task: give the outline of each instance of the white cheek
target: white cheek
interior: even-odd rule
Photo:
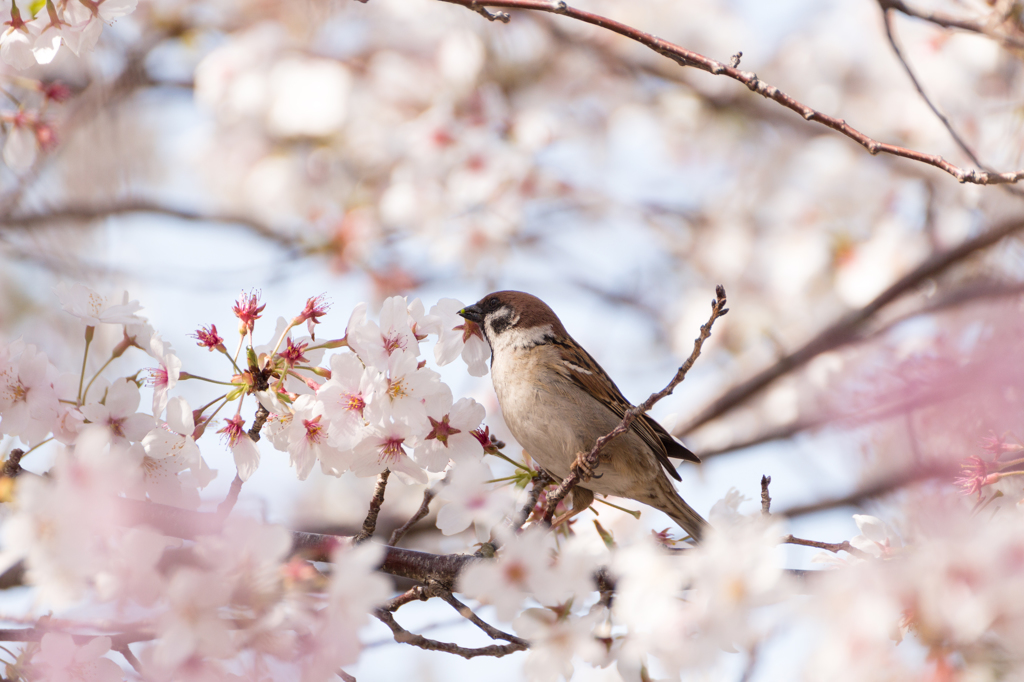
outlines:
[[[545,342],[545,337],[553,335],[551,324],[538,327],[533,327],[529,329],[511,328],[496,336],[492,336],[492,345],[495,356],[502,353],[528,349]]]

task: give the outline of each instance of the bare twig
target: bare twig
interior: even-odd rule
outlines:
[[[449,591],[440,587],[437,591],[437,596],[446,602],[462,616],[474,624],[493,640],[502,640],[521,645],[524,649],[529,647],[529,641],[504,632],[480,619],[471,609],[460,601]]]
[[[592,470],[598,467],[600,453],[611,440],[626,432],[637,418],[648,411],[661,399],[671,394],[676,386],[681,383],[700,354],[703,344],[710,335],[714,322],[728,312],[725,289],[719,284],[716,288],[716,297],[712,302],[712,312],[707,323],[701,326],[699,336],[695,339],[693,350],[690,356],[679,368],[676,374],[664,389],[653,394],[638,406],[628,409],[619,425],[609,433],[598,439],[585,457],[586,464]],[[581,474],[578,468],[574,468],[562,481],[554,492],[548,496],[548,505],[544,519],[546,523],[550,523],[557,504],[581,481]]]
[[[780,544],[790,544],[817,548],[836,553],[843,551],[860,558],[871,558],[868,554],[851,545],[847,540],[840,543],[829,543],[797,538],[790,534],[780,538]]]
[[[987,172],[992,172],[990,168],[980,160],[954,128],[952,124],[927,94],[901,51],[893,30],[892,9],[889,5],[890,0],[879,0],[883,15],[883,20],[887,38],[892,49],[921,98],[943,125],[954,141],[975,165]],[[1024,196],[1024,193],[1019,188],[1004,184],[1004,189],[1017,196]]]
[[[833,349],[854,339],[861,326],[881,309],[901,296],[971,255],[1000,241],[1024,229],[1024,220],[1014,219],[1003,223],[944,252],[935,254],[926,259],[913,270],[899,279],[868,304],[843,316],[796,350],[779,359],[776,363],[743,382],[728,390],[690,421],[674,430],[674,435],[683,435],[728,412],[761,391],[779,378],[804,365],[819,354]]]
[[[18,476],[22,471],[20,462],[25,453],[23,449],[15,448],[11,450],[7,460],[3,463],[2,476],[13,478]]]
[[[236,473],[226,497],[218,506],[217,513],[223,521],[229,516],[237,501],[243,482],[239,475]]]
[[[409,520],[401,526],[393,531],[388,542],[389,545],[395,546],[410,529],[414,525],[426,516],[429,512],[429,506],[432,500],[436,496],[438,491],[433,488],[429,487],[424,490],[421,505]]]
[[[356,678],[342,669],[340,669],[335,672],[345,682],[357,682]],[[364,2],[367,0],[359,0]]]
[[[373,535],[376,528],[376,523],[384,498],[386,487],[390,473],[389,469],[385,468],[377,477],[374,493],[369,505],[368,513],[363,523],[361,532],[355,537],[354,542],[357,543],[363,542]]]
[[[882,9],[898,11],[908,16],[924,20],[944,28],[982,34],[1000,43],[1004,48],[1020,50],[1024,48],[1024,36],[1014,35],[1008,33],[996,31],[994,26],[987,22],[960,18],[942,13],[915,9],[910,7],[900,0],[881,0]]]
[[[603,28],[633,40],[670,59],[682,66],[692,67],[716,75],[722,75],[742,83],[750,90],[795,112],[808,121],[819,123],[844,135],[861,145],[872,155],[881,153],[908,159],[936,167],[955,177],[958,181],[984,185],[1016,183],[1024,177],[1024,170],[997,174],[975,169],[965,170],[950,163],[941,157],[877,141],[849,125],[843,120],[826,115],[798,101],[777,88],[760,80],[757,75],[704,56],[612,19],[571,7],[563,0],[498,0],[483,2],[476,0],[440,0],[448,3],[460,5],[478,13],[483,6],[521,9],[558,14]]]
[[[526,501],[523,506],[514,519],[512,525],[512,529],[516,532],[520,531],[532,512],[535,508],[539,498],[544,489],[554,481],[545,471],[541,470],[531,479],[531,488]]]
[[[393,612],[406,604],[416,601],[425,601],[434,596],[435,596],[433,588],[422,585],[417,585],[386,602],[380,608],[389,612]]]
[[[769,486],[772,480],[770,476],[763,475],[761,479],[761,512],[763,516],[770,516],[770,512],[771,498],[769,494]]]
[[[470,659],[481,656],[502,657],[529,648],[515,641],[504,645],[493,645],[477,648],[469,648],[450,643],[432,640],[406,630],[399,625],[390,612],[377,609],[372,613],[375,617],[389,627],[392,631],[396,642],[409,644],[426,650],[446,652]]]

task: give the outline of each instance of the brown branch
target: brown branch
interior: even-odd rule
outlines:
[[[883,9],[897,11],[907,16],[930,22],[943,28],[959,30],[984,35],[1000,43],[1004,48],[1020,50],[1024,48],[1024,37],[998,32],[987,22],[960,18],[938,12],[934,12],[915,9],[910,7],[900,0],[880,0]]]
[[[416,601],[426,601],[435,595],[432,589],[423,585],[417,585],[386,602],[379,608],[389,612],[393,612],[406,604]]]
[[[248,432],[248,436],[255,442],[259,441],[261,436],[260,433],[263,426],[270,415],[269,410],[260,403],[256,412],[252,426]]]
[[[226,214],[206,213],[172,207],[144,199],[126,199],[104,205],[73,205],[50,208],[36,212],[3,217],[2,225],[3,229],[28,229],[47,226],[54,223],[69,222],[89,222],[116,216],[140,213],[158,214],[179,219],[187,222],[206,223],[216,223],[239,226],[267,240],[296,251],[300,248],[299,242],[290,237],[276,231],[269,226],[246,216],[238,214]]]
[[[356,678],[342,669],[340,669],[335,672],[344,682],[357,682]]]
[[[958,133],[948,119],[927,94],[908,62],[904,56],[893,31],[892,10],[889,4],[890,0],[878,0],[879,4],[882,9],[884,27],[889,44],[921,98],[943,125],[954,141],[975,165],[987,172],[993,172],[990,168],[980,160]],[[1004,189],[1017,196],[1024,196],[1019,188],[1004,184]]]
[[[531,489],[526,502],[514,519],[512,528],[515,532],[519,532],[535,508],[539,498],[544,489],[553,482],[553,478],[541,469],[531,480]]]
[[[420,506],[410,519],[404,524],[393,531],[388,542],[389,545],[395,546],[410,529],[414,525],[426,516],[429,512],[429,506],[432,500],[437,494],[437,490],[429,487],[424,490],[422,502]]]
[[[816,356],[853,340],[860,327],[881,309],[901,296],[976,252],[997,243],[1003,239],[1024,229],[1024,220],[1017,219],[1005,222],[942,253],[933,254],[863,307],[846,314],[796,350],[778,360],[775,364],[728,390],[690,421],[674,430],[674,435],[684,435],[731,410],[761,391],[779,378],[804,365]]]
[[[372,613],[375,617],[389,627],[392,631],[396,642],[409,644],[426,650],[446,652],[470,659],[481,656],[501,657],[527,648],[528,647],[514,641],[504,645],[493,645],[477,648],[469,648],[450,643],[432,640],[406,630],[399,625],[390,612],[377,609]]]
[[[600,461],[599,457],[602,450],[611,440],[626,432],[637,418],[651,409],[658,401],[671,394],[676,386],[682,382],[700,354],[703,344],[710,335],[714,322],[728,312],[725,288],[718,284],[716,288],[716,298],[711,301],[712,311],[707,323],[701,326],[699,336],[695,339],[693,349],[690,356],[679,368],[676,374],[664,389],[653,394],[638,406],[629,408],[618,426],[607,434],[597,439],[590,451],[584,457],[584,462],[591,470],[596,469]],[[544,519],[549,525],[558,503],[581,481],[582,475],[579,467],[574,466],[569,476],[565,477],[554,492],[548,498],[548,505]]]
[[[448,590],[441,588],[437,590],[437,596],[446,602],[462,616],[474,624],[493,640],[503,640],[519,645],[524,649],[529,647],[529,642],[526,640],[513,635],[508,634],[482,620],[467,606],[460,601]]]
[[[886,476],[877,481],[862,487],[844,496],[793,507],[777,513],[788,518],[794,518],[846,506],[858,506],[867,500],[887,494],[909,485],[931,479],[951,478],[958,470],[954,467],[947,465],[935,465],[926,467],[915,467]]]
[[[111,638],[111,648],[117,650],[131,643],[156,640],[158,636],[157,632],[140,630],[132,632],[105,634],[71,635],[76,644],[82,645],[100,636],[106,636]],[[52,628],[30,627],[32,628],[23,628],[0,629],[0,641],[9,642],[39,642],[45,634],[56,631]]]
[[[385,491],[390,473],[389,469],[385,468],[377,477],[374,493],[369,505],[368,513],[362,525],[362,530],[354,539],[354,543],[360,543],[366,540],[372,536],[376,528],[376,524],[379,513],[384,500]]]
[[[871,558],[870,555],[857,548],[852,546],[847,540],[840,543],[829,543],[797,538],[790,534],[780,538],[780,544],[790,544],[817,548],[836,553],[844,551],[854,556],[866,559]]]
[[[771,498],[769,494],[769,486],[772,480],[770,476],[762,475],[761,482],[761,512],[763,516],[770,516],[770,512]]]
[[[1015,183],[1024,178],[1024,170],[997,174],[975,169],[964,170],[948,162],[938,155],[932,155],[886,143],[881,143],[847,124],[845,120],[832,117],[815,110],[759,79],[755,73],[745,71],[694,52],[622,23],[603,16],[570,7],[564,0],[498,0],[483,2],[476,0],[440,0],[448,3],[460,5],[478,13],[483,6],[521,9],[558,14],[606,29],[635,41],[683,66],[693,67],[714,75],[722,75],[742,83],[750,90],[795,112],[808,121],[819,123],[844,135],[861,145],[872,155],[882,153],[919,162],[936,167],[955,177],[959,182],[986,185]]]

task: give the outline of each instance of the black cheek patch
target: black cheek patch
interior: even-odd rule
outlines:
[[[511,315],[507,315],[500,318],[492,320],[489,324],[494,335],[499,335],[512,326]]]

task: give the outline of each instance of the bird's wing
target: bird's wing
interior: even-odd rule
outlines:
[[[578,345],[558,343],[562,366],[558,369],[564,376],[581,387],[621,419],[631,406],[608,375],[590,355]],[[631,425],[631,430],[643,439],[669,474],[677,480],[682,480],[669,458],[670,456],[696,462],[701,461],[693,453],[672,438],[670,434],[653,419],[645,415],[640,415]]]

